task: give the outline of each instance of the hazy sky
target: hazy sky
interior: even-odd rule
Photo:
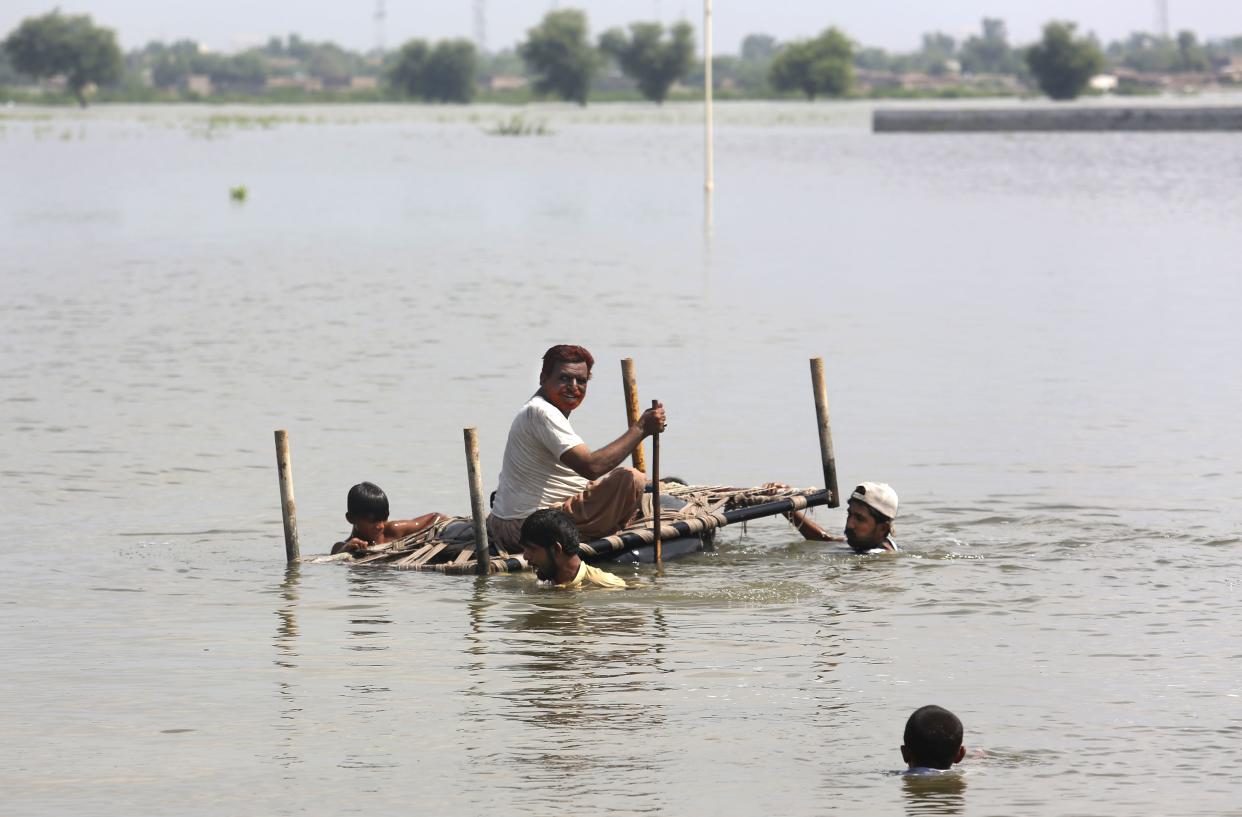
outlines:
[[[1155,29],[1157,0],[858,0],[849,3],[826,0],[714,0],[716,52],[735,52],[747,33],[764,32],[785,40],[805,36],[835,24],[859,42],[892,50],[913,50],[926,30],[941,30],[960,36],[976,29],[982,16],[996,16],[1008,21],[1011,41],[1021,43],[1035,39],[1042,23],[1052,18],[1071,19],[1109,41],[1134,31]],[[100,23],[116,29],[124,49],[139,46],[153,39],[195,38],[215,50],[227,51],[265,41],[269,35],[296,32],[311,40],[331,40],[352,49],[368,49],[376,44],[375,0],[1,0],[0,33],[7,33],[24,17],[45,13],[57,5],[66,13],[89,13]],[[473,0],[386,0],[385,40],[389,47],[412,38],[473,37]],[[594,32],[639,19],[658,19],[669,22],[684,18],[701,27],[702,0],[560,0],[559,6],[586,9]],[[1242,34],[1242,0],[1168,0],[1171,29],[1190,28],[1206,38]],[[486,0],[486,42],[489,50],[512,45],[549,9],[559,4],[551,0]]]

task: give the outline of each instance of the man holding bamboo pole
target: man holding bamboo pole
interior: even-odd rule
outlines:
[[[571,427],[568,416],[584,402],[594,360],[591,354],[582,346],[556,345],[544,353],[539,388],[514,419],[508,437],[493,509],[487,520],[488,539],[504,550],[519,549],[522,522],[539,508],[560,508],[572,518],[583,539],[600,538],[624,528],[636,517],[648,480],[641,470],[618,467],[646,437],[664,430],[667,422],[662,404],[646,411],[620,437],[593,452]]]

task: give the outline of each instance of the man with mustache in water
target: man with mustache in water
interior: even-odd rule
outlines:
[[[584,541],[611,535],[628,524],[637,512],[649,478],[641,470],[618,467],[647,436],[663,431],[666,426],[663,405],[645,411],[638,421],[612,442],[593,452],[571,427],[568,416],[584,402],[594,360],[591,354],[579,345],[556,345],[545,352],[537,393],[522,407],[511,425],[492,511],[486,520],[489,541],[507,552],[520,548],[523,521],[540,508],[559,508],[571,518]]]
[[[521,530],[521,543],[524,556],[540,581],[550,583],[554,588],[565,589],[584,587],[625,588],[627,583],[617,576],[587,564],[581,560],[579,553],[579,534],[571,518],[559,509],[540,509],[531,514],[523,523]]]
[[[864,482],[856,487],[849,497],[844,539],[854,552],[859,554],[899,550],[891,535],[893,521],[897,513],[898,499],[896,492],[887,483]],[[841,537],[829,533],[801,512],[790,512],[787,517],[799,532],[807,539],[813,541],[842,541]]]

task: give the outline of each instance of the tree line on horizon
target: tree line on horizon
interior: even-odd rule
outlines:
[[[90,86],[136,88],[144,75],[155,88],[171,92],[184,89],[190,76],[200,75],[225,92],[260,93],[272,77],[310,77],[328,86],[346,84],[354,77],[374,77],[384,96],[456,103],[472,101],[482,79],[517,74],[530,82],[535,94],[584,104],[618,73],[646,99],[661,104],[677,83],[702,87],[703,67],[696,61],[695,31],[688,23],[636,22],[607,30],[592,40],[586,12],[572,8],[549,11],[515,48],[481,54],[468,39],[410,40],[391,52],[353,52],[329,42],[313,43],[293,34],[232,55],[209,53],[194,41],[154,42],[123,55],[112,30],[95,25],[90,16],[54,12],[26,19],[5,38],[0,54],[0,86],[17,84],[24,78],[64,77],[66,87],[83,106]],[[834,26],[814,37],[784,42],[764,33],[747,35],[737,55],[719,55],[712,60],[715,83],[746,96],[765,97],[800,94],[809,99],[850,95],[859,75],[918,73],[932,77],[963,76],[1010,77],[1035,86],[1055,100],[1079,95],[1091,76],[1109,66],[1166,74],[1207,72],[1242,55],[1242,36],[1203,43],[1189,30],[1169,38],[1139,33],[1105,46],[1092,34],[1079,34],[1073,22],[1048,22],[1039,41],[1025,48],[1011,45],[1003,20],[985,17],[979,32],[960,40],[942,32],[925,33],[919,50],[900,54],[860,45]]]

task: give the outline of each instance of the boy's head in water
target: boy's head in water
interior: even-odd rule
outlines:
[[[384,524],[389,518],[389,503],[386,494],[375,483],[363,482],[353,486],[348,493],[346,518],[353,526],[352,536],[370,542],[381,540]]]
[[[918,709],[908,718],[904,732],[904,743],[901,747],[902,756],[909,768],[929,768],[946,770],[963,759],[965,752],[963,744],[963,727],[961,721],[954,714],[939,706],[929,705]]]

